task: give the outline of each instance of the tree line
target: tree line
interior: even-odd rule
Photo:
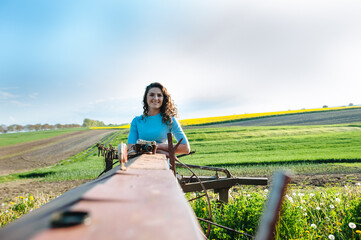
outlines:
[[[29,124],[25,125],[13,124],[8,126],[4,125],[0,125],[0,133],[14,132],[31,131],[54,130],[55,129],[73,128],[77,128],[82,126],[78,124],[57,124],[53,125],[45,123],[46,124],[42,124],[38,123],[39,124]]]
[[[4,125],[5,124],[0,125],[0,133],[15,132],[19,132],[26,131],[24,132],[31,131],[35,131],[52,130],[57,129],[72,128],[87,127],[91,127],[106,126],[103,121],[94,120],[87,118],[85,118],[82,125],[78,124],[60,124],[60,123],[53,125],[45,123],[46,124],[39,124],[41,123],[35,124],[29,124],[25,125],[13,124],[8,126]]]

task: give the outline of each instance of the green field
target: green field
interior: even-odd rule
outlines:
[[[192,149],[196,151],[196,154],[180,159],[183,161],[190,164],[214,166],[227,168],[236,175],[270,175],[274,170],[287,168],[299,173],[341,173],[360,172],[361,160],[361,155],[359,148],[361,141],[361,125],[345,124],[343,125],[309,126],[255,127],[232,127],[192,129],[186,130]]]
[[[14,133],[0,134],[0,147],[13,145],[15,144],[33,141],[50,138],[53,137],[61,135],[67,133],[77,131],[87,130],[89,128],[66,128],[62,129],[52,130],[40,131],[28,132],[18,133]]]
[[[313,126],[271,127],[233,127],[186,129],[185,131],[190,143],[191,147],[197,153],[180,159],[185,163],[191,164],[223,167],[228,168],[235,176],[269,176],[274,171],[280,169],[292,169],[295,173],[310,174],[335,173],[361,173],[361,154],[360,150],[361,142],[361,125],[343,124],[345,125]],[[94,179],[103,169],[103,159],[94,152],[89,155],[79,154],[61,162],[55,166],[49,168],[35,170],[29,173],[14,174],[0,178],[0,182],[7,179],[30,178],[36,177],[44,181],[61,181],[69,179]],[[119,130],[126,134],[120,134],[109,143],[116,147],[120,142],[126,142],[127,137],[126,130]]]
[[[318,174],[351,173],[361,173],[361,125],[355,124],[344,124],[340,125],[306,126],[252,127],[221,127],[184,129],[191,146],[197,153],[179,159],[189,164],[216,166],[228,168],[234,176],[265,176],[270,177],[274,171],[281,169],[291,169],[296,174],[314,175]],[[351,178],[349,182],[350,186],[326,187],[319,188],[313,187],[291,186],[278,228],[278,239],[327,239],[331,235],[338,239],[360,239],[361,233],[361,206],[360,185]],[[214,205],[213,220],[219,223],[251,234],[255,233],[266,197],[264,187],[239,187],[232,190],[229,204],[220,210]],[[66,159],[51,167],[0,177],[0,183],[20,179],[36,178],[40,181],[65,181],[86,179],[90,180],[95,179],[104,168],[103,157],[98,157],[96,148],[92,148]],[[33,204],[33,200],[25,202],[24,198],[11,203],[5,203],[12,215],[0,211],[0,217],[4,223],[22,215],[15,212],[18,206]],[[211,239],[247,239],[215,227],[211,231]],[[206,217],[206,206],[204,200],[199,200],[191,204],[198,216]],[[114,146],[127,140],[127,130],[120,130],[121,134],[117,135],[110,143]],[[181,174],[190,175],[188,171],[180,168],[176,170]],[[204,171],[196,171],[200,175],[214,174]],[[349,223],[356,224],[356,228],[351,228]]]

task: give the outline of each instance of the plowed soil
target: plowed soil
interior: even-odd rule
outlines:
[[[354,109],[336,110],[332,111],[318,112],[307,112],[300,114],[284,115],[280,115],[264,117],[248,119],[235,120],[230,122],[209,124],[200,126],[188,126],[185,128],[197,128],[201,127],[205,128],[210,127],[219,127],[242,126],[279,126],[296,125],[300,126],[311,125],[330,125],[334,124],[359,123],[361,122],[361,108],[356,108]]]
[[[117,131],[118,130],[89,130],[74,132],[42,140],[33,141],[0,148],[0,175],[6,175],[17,172],[22,172],[38,168],[49,166],[78,153],[90,147],[104,138]],[[37,193],[43,193],[55,195],[59,195],[77,186],[82,184],[87,181],[45,182],[39,182],[35,180],[20,180],[16,181],[10,182],[0,184],[0,202],[10,199],[14,197],[28,193],[36,194]]]

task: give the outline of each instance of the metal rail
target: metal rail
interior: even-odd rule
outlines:
[[[0,239],[30,239],[34,240],[51,239],[55,240],[65,239],[69,240],[76,239],[146,239],[155,238],[159,239],[204,239],[201,233],[199,223],[176,180],[169,168],[164,154],[145,154],[127,161],[127,171],[120,171],[120,166],[117,166],[100,177],[67,193],[43,206],[24,216],[18,220],[0,229]],[[89,225],[83,224],[74,227],[58,228],[52,228],[50,224],[52,215],[66,210],[75,211],[83,210],[89,213],[91,220]],[[169,226],[178,226],[170,229]]]

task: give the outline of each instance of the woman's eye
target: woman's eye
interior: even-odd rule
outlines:
[[[160,94],[157,95],[159,98],[163,96]]]

